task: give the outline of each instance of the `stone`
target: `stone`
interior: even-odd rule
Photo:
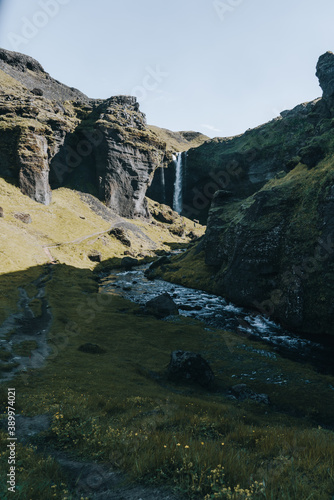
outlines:
[[[179,306],[179,309],[186,311],[198,311],[202,310],[202,306],[199,305],[183,304]]]
[[[0,218],[3,218],[4,216],[4,212],[2,207],[0,207]]]
[[[112,236],[113,236],[121,242],[124,246],[131,247],[131,242],[129,238],[127,237],[124,229],[120,227],[115,227],[109,231],[109,235]]]
[[[193,241],[197,240],[198,238],[198,236],[192,231],[190,231],[190,232],[186,234],[187,238],[188,238]]]
[[[185,234],[185,228],[182,226],[178,225],[174,225],[170,227],[169,230],[172,234],[179,237],[183,237]]]
[[[165,264],[171,263],[170,262],[170,258],[167,256],[162,256],[156,260],[149,266],[149,270],[151,271],[160,267]]]
[[[13,214],[16,219],[21,221],[22,222],[26,224],[28,224],[32,223],[32,219],[30,215],[30,214],[18,212],[17,212]]]
[[[316,76],[318,77],[320,86],[323,91],[323,98],[331,98],[334,94],[334,55],[332,52],[328,51],[320,57],[318,61],[317,66]]]
[[[86,343],[80,346],[79,346],[78,350],[85,353],[94,354],[103,354],[107,352],[107,351],[99,346],[99,345],[91,343]]]
[[[199,354],[186,351],[179,350],[171,352],[171,358],[167,370],[167,376],[169,380],[178,383],[184,383],[184,382],[197,384],[208,389],[212,387],[215,379],[213,371],[207,361]]]
[[[31,93],[34,95],[39,96],[43,96],[44,93],[42,89],[36,88],[35,88],[31,90]]]
[[[88,258],[93,262],[102,262],[102,256],[101,252],[100,252],[96,250],[93,250],[88,254]]]
[[[164,293],[157,297],[152,299],[146,303],[145,308],[145,312],[153,315],[159,318],[162,318],[173,315],[178,315],[179,313],[177,306],[171,297],[168,293]]]
[[[175,215],[172,210],[165,210],[160,212],[154,217],[160,222],[169,224],[173,224],[173,223],[175,219]]]
[[[123,258],[121,262],[121,266],[127,269],[131,269],[133,267],[138,265],[139,263],[138,259],[128,256],[127,256]]]
[[[238,400],[243,401],[247,399],[251,399],[256,401],[257,402],[265,404],[270,404],[270,400],[268,395],[264,394],[256,393],[245,384],[237,384],[231,388],[231,392],[233,396],[235,396]]]

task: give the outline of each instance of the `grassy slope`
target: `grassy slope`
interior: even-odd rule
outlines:
[[[0,179],[0,205],[4,211],[4,218],[0,218],[1,230],[0,234],[1,250],[1,273],[7,273],[45,263],[49,261],[42,246],[48,246],[53,257],[61,262],[80,268],[93,268],[94,264],[89,260],[87,255],[90,250],[95,249],[101,251],[104,260],[116,257],[122,257],[129,248],[125,247],[114,237],[107,235],[108,230],[114,222],[127,221],[116,216],[108,222],[91,210],[89,206],[81,200],[79,194],[63,187],[53,192],[53,199],[51,204],[47,206],[37,203],[22,194],[18,188]],[[156,226],[139,220],[130,222],[138,227],[151,241],[137,237],[129,230],[129,237],[132,242],[131,251],[135,253],[152,253],[156,249],[163,249],[168,250],[171,243],[184,243],[189,240],[171,234],[167,225]],[[29,213],[32,218],[32,224],[25,224],[14,217],[15,212]],[[79,243],[67,244],[72,241],[102,232],[106,232],[105,236],[93,236]],[[193,223],[184,219],[186,230],[194,231]],[[203,228],[198,228],[198,235],[203,234]],[[53,247],[58,244],[62,246]]]
[[[158,137],[160,141],[165,142],[168,150],[171,150],[177,152],[182,152],[199,146],[210,138],[200,133],[182,132],[173,132],[167,129],[161,128],[151,125],[148,126],[150,131],[154,133]]]

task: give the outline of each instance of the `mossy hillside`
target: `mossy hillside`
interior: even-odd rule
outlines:
[[[195,243],[192,248],[181,254],[171,257],[171,264],[166,264],[154,270],[154,276],[157,277],[162,278],[173,283],[196,289],[205,290],[213,294],[217,292],[217,288],[215,285],[215,276],[216,268],[206,265],[204,251],[200,251],[200,243]]]
[[[0,78],[1,92],[2,94],[7,93],[13,93],[17,95],[18,95],[25,91],[26,87],[6,73],[2,70],[0,68]]]
[[[333,422],[332,388],[333,377],[318,374],[309,366],[296,364],[279,356],[269,357],[270,347],[256,343],[256,351],[249,339],[218,330],[209,330],[197,321],[180,318],[175,322],[159,321],[152,317],[142,315],[137,306],[117,297],[97,294],[97,284],[90,270],[59,265],[53,268],[53,277],[46,287],[47,298],[54,318],[49,336],[52,353],[43,370],[33,370],[11,382],[17,393],[17,411],[27,415],[49,414],[53,425],[35,443],[43,447],[52,445],[75,454],[85,460],[107,462],[124,469],[135,479],[152,480],[177,487],[192,497],[201,498],[219,491],[222,498],[225,487],[239,485],[245,489],[255,480],[265,483],[265,494],[254,494],[249,498],[306,498],[308,494],[319,500],[331,499],[334,458],[334,441],[332,431],[322,429]],[[164,379],[164,372],[173,349],[184,349],[202,353],[210,362],[217,377],[218,392],[209,393],[201,389],[171,384]],[[36,478],[41,469],[41,456],[32,448],[20,449],[23,457],[30,456],[29,460],[20,462],[19,486],[34,497],[40,485]],[[225,390],[232,384],[245,382],[257,392],[267,392],[273,405],[265,406],[252,402],[237,402],[226,399]],[[52,483],[56,498],[63,498],[67,480],[52,460],[48,459],[48,465],[54,472]],[[94,355],[81,352],[78,347],[87,342],[97,344],[106,350],[105,354]],[[7,460],[4,454],[1,461],[2,474],[7,472]],[[40,499],[51,498],[44,484]],[[222,466],[216,486],[212,476]],[[234,498],[243,499],[246,494],[236,490]],[[257,372],[252,381],[245,379],[245,374]],[[11,281],[21,272],[8,276]],[[2,384],[4,401],[6,388]]]
[[[181,152],[189,150],[187,149],[198,147],[210,138],[198,132],[173,132],[167,129],[160,128],[152,125],[147,126],[159,139],[161,141],[165,143],[168,150],[175,152]]]
[[[304,112],[294,110],[261,126],[250,130],[239,136],[226,138],[216,138],[203,144],[199,148],[189,150],[187,156],[187,165],[185,182],[187,187],[184,199],[186,215],[191,213],[202,221],[206,219],[214,192],[220,189],[228,190],[239,199],[248,197],[262,187],[269,179],[274,177],[278,174],[284,175],[296,166],[300,161],[313,166],[332,151],[333,131],[333,119],[329,117],[325,104],[320,100],[307,105]]]
[[[153,256],[159,250],[170,250],[170,245],[177,243],[184,244],[191,240],[186,236],[191,230],[201,236],[205,230],[200,226],[193,228],[190,221],[180,218],[175,214],[176,219],[173,225],[159,223],[158,227],[149,221],[135,220],[129,221],[119,217],[111,212],[109,222],[97,214],[81,198],[78,193],[62,187],[54,191],[52,203],[48,206],[42,205],[23,195],[18,188],[0,178],[0,205],[4,211],[4,217],[0,219],[1,228],[0,237],[2,254],[1,267],[1,273],[6,273],[24,269],[50,261],[50,254],[55,260],[82,268],[92,268],[96,265],[88,259],[89,251],[96,250],[101,252],[103,260],[123,257],[125,251],[130,251],[135,257],[137,254]],[[129,227],[126,232],[131,244],[131,248],[125,246],[114,236],[108,234],[111,226],[124,224]],[[32,220],[32,224],[25,224],[13,216],[17,212],[30,213]],[[170,230],[183,224],[185,228],[185,236],[178,236]]]

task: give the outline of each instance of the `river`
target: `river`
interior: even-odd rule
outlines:
[[[178,306],[180,315],[203,321],[207,327],[216,328],[231,331],[255,341],[262,341],[272,346],[273,351],[297,361],[312,363],[319,371],[327,373],[334,373],[333,361],[334,357],[334,341],[327,338],[304,338],[282,327],[264,316],[234,305],[223,298],[203,291],[178,285],[159,279],[149,280],[145,275],[145,271],[150,265],[136,267],[129,271],[117,270],[100,276],[100,292],[107,293],[120,296],[141,305],[145,305],[149,300],[167,292]]]

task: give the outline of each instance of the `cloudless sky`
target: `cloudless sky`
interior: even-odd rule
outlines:
[[[25,53],[37,59],[52,76],[70,86],[76,87],[91,97],[106,98],[112,95],[125,94],[136,95],[149,123],[174,130],[196,130],[213,137],[234,135],[272,119],[283,110],[318,97],[322,94],[314,73],[318,57],[328,50],[334,51],[334,0],[107,0],[0,0],[0,47]]]

